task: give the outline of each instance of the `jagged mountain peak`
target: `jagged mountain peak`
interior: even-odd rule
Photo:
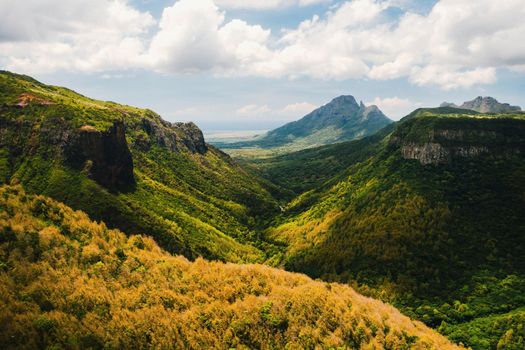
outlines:
[[[291,122],[269,132],[265,136],[254,141],[244,142],[228,145],[224,148],[240,148],[249,147],[274,148],[278,147],[289,150],[297,150],[344,141],[358,139],[374,133],[392,122],[388,117],[383,114],[377,106],[366,106],[361,100],[359,104],[353,95],[342,95],[333,99],[328,103],[316,109],[299,120]]]
[[[513,106],[507,103],[501,103],[496,99],[492,97],[488,96],[479,96],[472,100],[464,102],[463,104],[459,106],[453,103],[445,102],[440,105],[440,107],[453,107],[463,109],[468,109],[476,111],[482,113],[495,113],[516,112],[521,111],[521,107],[517,106]]]
[[[357,106],[358,104],[354,96],[350,95],[342,95],[333,99],[329,104],[338,103],[345,103],[352,104]]]

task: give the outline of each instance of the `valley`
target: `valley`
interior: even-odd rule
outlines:
[[[0,230],[0,265],[3,343],[19,349],[24,339],[31,339],[26,348],[138,348],[175,346],[181,348],[347,348],[442,349],[468,347],[475,349],[522,349],[525,337],[525,266],[522,260],[525,249],[525,115],[515,107],[501,107],[496,100],[476,99],[476,103],[417,109],[398,122],[391,121],[377,107],[358,104],[353,96],[341,96],[302,119],[252,140],[208,143],[195,123],[169,123],[153,111],[89,98],[66,88],[44,85],[33,78],[0,71]]]

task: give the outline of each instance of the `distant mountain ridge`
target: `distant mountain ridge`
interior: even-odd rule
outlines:
[[[327,104],[315,110],[299,120],[287,124],[271,131],[257,140],[242,142],[224,146],[226,148],[258,147],[265,148],[287,147],[292,150],[296,150],[345,141],[363,138],[376,132],[393,122],[376,106],[365,106],[362,101],[359,105],[352,95],[344,95],[336,98]]]
[[[455,103],[443,102],[439,107],[452,107],[456,108],[473,110],[482,113],[501,113],[522,111],[521,107],[517,106],[513,106],[507,103],[502,103],[498,102],[495,98],[487,96],[487,97],[478,96],[474,100],[465,102],[460,106],[453,104]]]

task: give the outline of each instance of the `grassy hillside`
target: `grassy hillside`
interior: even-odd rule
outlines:
[[[517,316],[504,327],[481,319],[501,316],[525,305],[525,266],[522,259],[525,253],[525,135],[525,119],[523,114],[507,115],[482,115],[455,111],[451,109],[418,110],[400,123],[392,133],[369,144],[370,150],[354,150],[356,143],[346,144],[350,154],[360,154],[351,166],[335,175],[320,188],[307,191],[292,201],[285,212],[267,232],[268,236],[286,246],[281,262],[287,269],[304,272],[311,276],[361,285],[363,291],[394,302],[406,312],[434,327],[442,326],[443,332],[478,349],[494,349],[511,329],[516,339],[525,335]],[[278,167],[266,170],[299,174],[301,170],[285,169],[304,162],[294,163],[301,153],[277,161]],[[337,148],[322,148],[319,153],[337,150],[332,156],[338,159],[344,146]],[[314,167],[323,160],[314,158],[311,163]]]
[[[184,258],[171,256],[160,249],[150,237],[125,235],[104,225],[90,221],[86,215],[45,197],[25,194],[21,187],[2,186],[0,192],[0,341],[4,349],[78,349],[167,348],[190,349],[254,349],[341,349],[346,348],[379,349],[457,349],[443,337],[418,322],[411,321],[392,307],[360,295],[347,286],[315,282],[304,276],[257,265],[237,265],[199,260],[192,263]]]
[[[85,211],[95,219],[100,220],[127,233],[149,232],[163,248],[192,258],[200,256],[231,261],[261,261],[266,256],[261,250],[265,245],[256,239],[255,228],[277,211],[277,204],[258,178],[246,172],[222,152],[204,143],[201,131],[193,124],[167,123],[152,111],[91,99],[64,88],[44,85],[28,77],[0,72],[0,180],[5,183],[20,183],[30,192],[48,195],[73,207]]]

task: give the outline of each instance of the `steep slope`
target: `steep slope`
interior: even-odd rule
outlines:
[[[192,263],[181,257],[174,257],[162,251],[152,239],[141,236],[127,237],[118,231],[107,229],[105,225],[90,221],[84,213],[73,210],[46,197],[26,195],[20,187],[2,186],[0,190],[0,341],[3,349],[67,348],[72,349],[135,349],[158,348],[197,349],[303,349],[308,348],[419,349],[460,349],[421,323],[412,321],[392,307],[360,295],[347,286],[315,282],[304,276],[257,265],[236,265],[198,260]]]
[[[268,133],[255,141],[218,145],[225,149],[249,147],[272,148],[280,148],[291,151],[362,138],[374,133],[392,122],[375,106],[366,106],[362,103],[358,104],[353,96],[340,96],[297,121],[289,123]]]
[[[495,317],[525,306],[525,266],[521,258],[525,252],[525,114],[484,115],[458,109],[444,108],[431,110],[418,110],[399,123],[391,134],[365,147],[372,147],[371,156],[355,158],[356,163],[339,173],[321,188],[309,191],[296,198],[268,232],[268,236],[287,247],[283,253],[282,263],[287,269],[304,272],[313,277],[355,283],[371,294],[394,302],[406,312],[447,333],[478,349],[494,349],[510,330],[518,337],[525,335],[517,317],[505,327],[497,327],[488,322],[472,323],[459,332],[459,325],[486,317]],[[478,325],[484,325],[489,328],[479,330]]]
[[[479,96],[471,101],[464,102],[460,107],[452,103],[445,102],[441,104],[441,107],[451,107],[463,109],[473,110],[477,112],[484,113],[508,113],[517,112],[521,111],[521,107],[517,106],[512,106],[507,103],[500,103],[495,99],[491,97],[485,97]]]
[[[257,261],[264,258],[264,253],[254,246],[256,240],[253,231],[258,222],[277,210],[277,205],[258,178],[246,172],[222,152],[205,143],[202,133],[194,123],[168,123],[153,112],[110,102],[95,101],[64,88],[44,85],[28,77],[2,72],[0,78],[0,180],[6,183],[21,183],[30,192],[44,194],[87,212],[91,216],[127,233],[149,232],[163,248],[192,258],[202,256],[232,261]]]

